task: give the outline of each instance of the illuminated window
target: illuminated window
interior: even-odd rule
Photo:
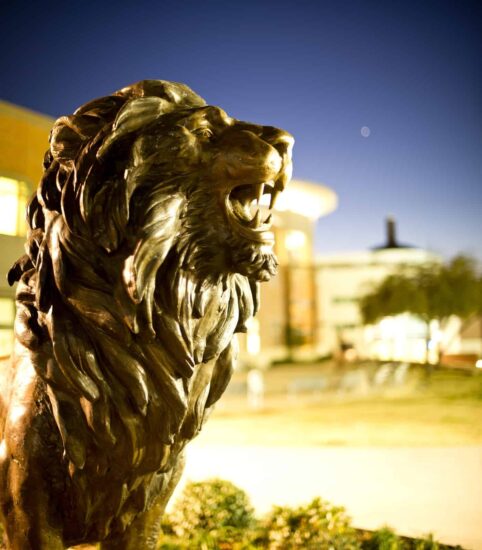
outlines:
[[[310,249],[307,234],[303,231],[295,229],[291,229],[286,231],[285,231],[283,240],[284,248],[287,254],[286,259],[288,263],[306,263],[310,261]]]
[[[0,176],[0,234],[23,236],[26,234],[26,227],[25,213],[27,201],[29,197],[29,189],[27,183],[8,177]]]
[[[296,251],[305,246],[307,238],[305,233],[301,231],[297,230],[291,230],[286,233],[285,240],[285,245],[287,249],[291,252]]]
[[[13,300],[8,298],[0,298],[0,357],[2,357],[10,355],[13,347],[13,326],[15,314],[15,305]]]

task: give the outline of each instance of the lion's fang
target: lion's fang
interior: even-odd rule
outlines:
[[[276,200],[281,191],[278,189],[273,189],[271,196],[271,198],[269,207],[270,211],[273,207],[274,208]]]
[[[258,204],[264,192],[264,183],[261,183],[256,185],[256,200]]]
[[[257,210],[255,215],[250,223],[250,226],[253,227],[257,227],[260,225],[261,219],[261,215],[259,210]]]

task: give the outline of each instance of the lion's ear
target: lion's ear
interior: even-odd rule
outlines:
[[[171,103],[159,97],[144,97],[127,102],[119,112],[114,122],[111,134],[107,137],[97,153],[97,158],[100,159],[105,156],[112,146],[128,135],[142,128],[154,121],[161,116],[172,110],[176,106]]]

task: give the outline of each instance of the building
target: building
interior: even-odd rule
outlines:
[[[331,189],[322,185],[294,179],[279,198],[274,215],[275,250],[279,263],[278,275],[267,284],[261,284],[261,308],[257,317],[251,321],[246,335],[240,337],[241,351],[241,360],[248,366],[266,367],[274,360],[288,359],[296,349],[297,356],[304,355],[313,356],[317,341],[317,296],[313,249],[314,233],[317,220],[335,210],[337,206],[337,196]]]
[[[13,324],[15,313],[15,289],[8,286],[6,275],[11,266],[23,252],[26,231],[25,208],[41,177],[43,169],[42,164],[44,154],[48,147],[48,136],[54,119],[0,100],[0,272],[0,356],[9,355],[13,340]]]
[[[303,344],[302,348],[312,349],[315,344],[317,319],[315,282],[313,266],[313,240],[315,225],[318,218],[334,210],[337,205],[337,198],[334,192],[327,187],[312,183],[294,180],[278,198],[273,218],[273,227],[276,239],[276,251],[280,263],[279,274],[268,284],[261,285],[261,297],[262,307],[258,316],[252,320],[246,335],[241,335],[241,357],[247,365],[268,365],[273,359],[286,357],[289,351],[285,343],[293,341]],[[48,136],[54,120],[48,117],[0,100],[0,274],[0,356],[9,355],[13,340],[14,303],[15,289],[7,285],[6,274],[14,262],[22,255],[26,232],[25,215],[25,205],[41,179],[43,156],[48,147]]]
[[[386,243],[368,250],[325,255],[317,257],[317,287],[319,308],[318,325],[318,355],[336,354],[348,350],[353,357],[369,357],[384,360],[394,359],[416,361],[423,361],[425,357],[425,345],[426,328],[424,324],[409,314],[385,319],[373,327],[363,327],[358,305],[359,299],[381,280],[405,266],[441,262],[441,257],[431,252],[414,246],[400,244],[397,239],[394,219],[388,218],[386,224]]]

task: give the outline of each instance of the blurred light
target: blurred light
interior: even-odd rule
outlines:
[[[482,359],[480,359],[476,361],[475,366],[476,368],[481,369],[482,369]]]
[[[400,330],[394,335],[393,356],[394,359],[399,359],[403,358],[407,345],[406,344],[405,331]]]
[[[312,220],[316,220],[322,216],[328,214],[337,208],[337,195],[329,188],[320,184],[316,184],[298,180],[292,180],[278,197],[275,206],[275,210],[282,212],[288,211],[303,216]],[[268,195],[264,195],[261,202],[268,205],[265,198]]]
[[[299,230],[291,230],[286,233],[285,239],[285,245],[287,250],[292,251],[301,248],[305,245],[306,241],[306,234]]]
[[[375,338],[375,331],[373,326],[369,325],[370,326],[366,326],[364,330],[365,335],[365,339],[368,343],[372,342]]]
[[[248,372],[247,376],[247,380],[248,402],[250,407],[256,409],[261,407],[263,403],[264,393],[264,379],[263,374],[259,369],[253,369]]]
[[[363,126],[360,131],[361,135],[366,138],[370,136],[371,132],[370,128],[366,126]]]
[[[246,346],[247,352],[251,355],[256,355],[260,352],[261,346],[260,333],[259,322],[256,318],[251,318],[246,322],[247,329],[246,342]]]
[[[356,349],[351,348],[345,351],[345,359],[349,362],[355,361],[357,358],[357,354],[355,350]]]
[[[380,330],[380,337],[383,339],[388,339],[394,336],[396,327],[395,326],[395,322],[394,318],[390,317],[386,317],[381,320],[379,324]]]
[[[25,414],[27,410],[25,406],[23,405],[18,404],[11,407],[8,418],[12,425],[16,424]]]
[[[0,459],[5,459],[7,455],[7,448],[5,439],[4,438],[0,444]]]
[[[0,233],[6,235],[21,235],[25,234],[25,223],[23,219],[26,203],[26,196],[24,190],[24,184],[16,179],[0,176],[0,201],[1,199]]]

